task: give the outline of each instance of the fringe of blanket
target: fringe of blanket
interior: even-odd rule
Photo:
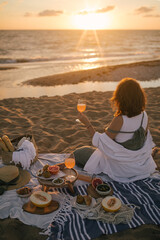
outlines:
[[[59,210],[57,211],[56,216],[52,219],[52,223],[50,224],[47,229],[42,232],[41,233],[41,234],[46,235],[50,235],[51,233],[51,228],[54,227],[52,224],[53,223],[56,222],[56,226],[57,225],[59,229],[55,231],[58,233],[57,238],[57,240],[62,238],[60,237],[62,236],[58,236],[61,234],[62,230],[64,227],[65,223],[67,220],[67,215],[72,212],[72,207],[70,203],[71,203],[71,198],[70,196],[63,193],[62,193],[60,197],[61,197],[62,200],[63,198],[63,202],[61,202],[61,206]]]

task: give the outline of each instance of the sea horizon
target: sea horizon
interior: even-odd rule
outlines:
[[[36,31],[36,30],[41,31],[41,30],[44,31],[58,31],[56,30],[61,31],[73,31],[71,30],[76,31],[113,31],[111,30],[116,31],[120,31],[118,30],[123,31],[159,31],[160,29],[142,29],[144,28],[140,29],[71,29],[73,28],[69,29],[70,28],[66,29],[59,29],[61,28],[57,29],[59,28],[55,29],[37,29],[39,28],[31,29],[20,29],[16,28],[18,29],[0,29],[0,31],[6,30],[10,31],[14,30],[12,31],[18,31],[18,30],[22,31],[20,30],[25,31],[25,30],[28,31],[33,31],[31,30]]]

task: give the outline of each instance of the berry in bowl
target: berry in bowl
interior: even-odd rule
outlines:
[[[101,195],[106,195],[110,193],[111,191],[111,187],[107,184],[103,183],[105,184],[99,184],[96,188],[97,193]]]

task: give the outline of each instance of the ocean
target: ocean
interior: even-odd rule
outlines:
[[[0,69],[6,67],[11,69],[0,71],[0,91],[1,99],[8,97],[19,97],[23,96],[23,88],[17,96],[17,92],[18,84],[24,81],[38,77],[73,71],[95,68],[103,66],[108,66],[129,63],[153,60],[160,59],[160,30],[100,30],[96,31],[90,30],[28,30],[0,30]],[[30,88],[30,91],[24,95],[26,96],[35,96],[34,90]],[[39,95],[47,93],[48,95],[48,90],[42,91],[46,88],[41,89]],[[64,90],[64,94],[69,93]],[[54,96],[54,88],[52,94]]]

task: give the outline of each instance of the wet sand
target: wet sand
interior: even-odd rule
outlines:
[[[76,84],[81,82],[90,81],[98,81],[102,82],[109,81],[119,81],[123,78],[128,77],[134,78],[141,81],[145,81],[154,80],[160,78],[160,60],[156,60],[154,61],[150,61],[135,63],[118,65],[114,66],[110,66],[102,67],[94,69],[87,70],[77,71],[61,74],[52,75],[29,80],[24,82],[23,83],[23,84],[36,86],[51,86],[67,84]]]

